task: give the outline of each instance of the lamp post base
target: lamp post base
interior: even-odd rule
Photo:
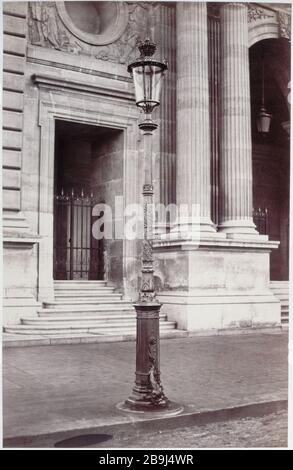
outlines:
[[[149,300],[136,302],[134,306],[136,310],[137,318],[136,355],[136,379],[131,396],[124,402],[123,409],[130,411],[137,412],[165,410],[169,410],[173,406],[168,398],[164,394],[160,379],[159,356],[159,316],[161,305],[154,297]]]
[[[165,409],[169,407],[170,402],[168,398],[164,394],[161,385],[159,390],[149,388],[144,390],[140,387],[138,388],[135,384],[132,395],[125,401],[125,405],[131,410],[146,411],[153,411]]]
[[[129,399],[125,401],[117,404],[118,410],[127,413],[136,414],[140,416],[146,416],[149,418],[157,418],[165,416],[173,416],[179,414],[183,411],[184,407],[178,403],[168,400],[166,407],[156,407],[149,405],[147,407],[143,406],[138,403],[131,403]]]

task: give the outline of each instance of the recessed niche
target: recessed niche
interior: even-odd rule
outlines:
[[[64,24],[76,37],[85,42],[94,45],[104,45],[112,43],[120,37],[124,31],[126,27],[128,19],[128,8],[126,2],[90,1],[68,1],[64,2],[56,2],[59,15]]]

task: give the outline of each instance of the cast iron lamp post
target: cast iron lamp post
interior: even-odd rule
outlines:
[[[145,118],[143,122],[138,125],[143,132],[144,138],[144,177],[143,194],[144,232],[142,255],[141,282],[138,301],[134,303],[137,316],[136,361],[136,378],[132,394],[122,405],[123,409],[129,411],[146,411],[169,410],[175,407],[164,394],[160,379],[159,356],[159,316],[161,303],[157,300],[154,285],[153,248],[152,249],[153,213],[152,152],[152,132],[157,128],[157,124],[152,121],[151,114],[155,107],[160,105],[159,100],[163,75],[167,68],[167,64],[156,60],[152,57],[156,50],[156,44],[148,39],[139,45],[140,57],[128,66],[128,70],[133,78],[135,91],[136,105],[143,110]]]

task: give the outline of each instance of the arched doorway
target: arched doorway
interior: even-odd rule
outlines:
[[[288,280],[289,270],[289,191],[290,153],[289,128],[288,124],[290,120],[288,95],[290,91],[288,87],[290,79],[290,43],[284,39],[265,39],[254,44],[250,49],[250,72],[252,139],[253,171],[253,200],[255,221],[262,233],[268,234],[270,239],[280,241],[279,249],[272,252],[270,272],[271,280],[278,281]],[[266,109],[271,115],[271,120],[269,132],[261,133],[257,126],[257,121],[262,103],[263,95]]]

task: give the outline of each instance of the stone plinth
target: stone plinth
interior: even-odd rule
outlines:
[[[36,300],[36,290],[37,276],[36,271],[37,259],[36,238],[28,236],[26,237],[9,236],[5,237],[3,251],[3,324],[6,325],[19,322],[20,317],[24,318],[28,316],[31,317],[37,314],[37,310],[41,305]]]
[[[159,300],[163,303],[162,312],[167,314],[169,319],[177,322],[178,327],[190,331],[223,330],[223,329],[271,327],[280,326],[280,304],[269,289],[269,263],[270,251],[278,246],[278,242],[252,242],[224,240],[213,241],[206,239],[197,244],[181,242],[155,242],[155,256],[157,260],[156,274],[158,283],[161,287],[159,294]]]

